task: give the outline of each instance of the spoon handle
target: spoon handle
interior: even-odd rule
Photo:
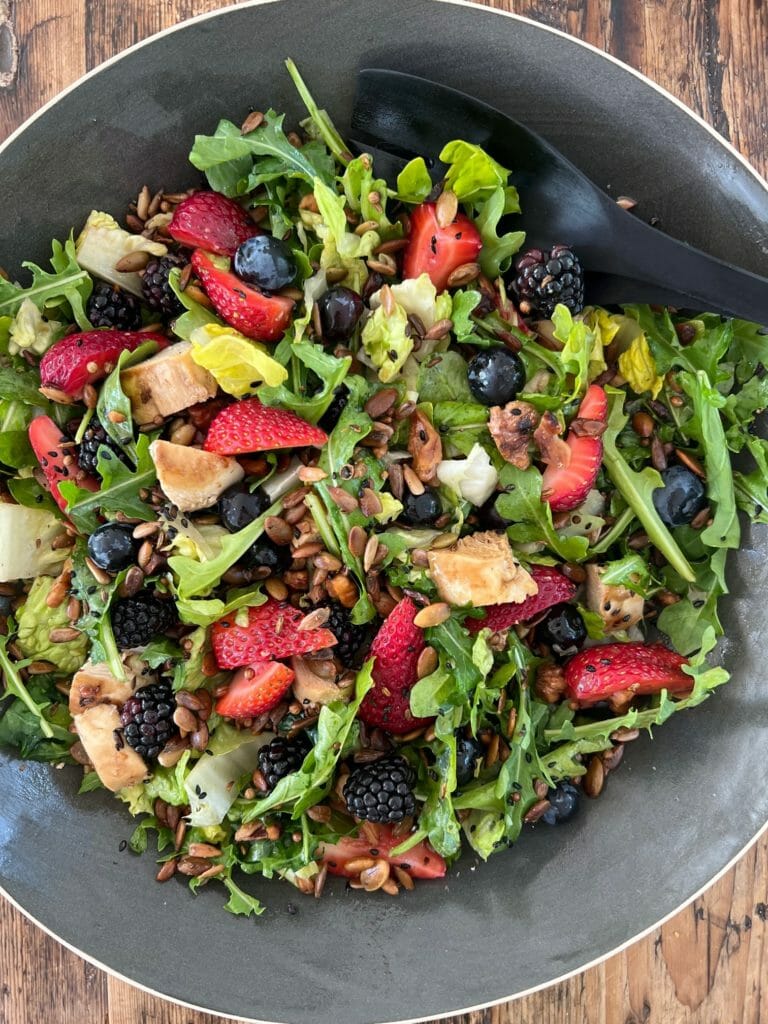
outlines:
[[[724,314],[768,326],[768,279],[719,260],[665,234],[617,207],[613,207],[612,224],[613,238],[608,239],[612,255],[610,274],[660,288],[659,293],[673,291],[686,298],[688,307]]]

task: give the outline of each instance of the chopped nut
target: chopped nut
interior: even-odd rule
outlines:
[[[488,428],[502,457],[509,463],[522,470],[529,468],[531,461],[528,452],[529,443],[539,420],[539,414],[533,406],[526,402],[514,401],[503,407],[497,406],[491,408]]]
[[[408,442],[408,450],[412,456],[412,470],[423,484],[435,481],[437,466],[442,460],[442,444],[439,433],[426,415],[418,409],[412,414]]]
[[[537,697],[549,704],[553,704],[559,702],[565,692],[566,686],[564,673],[562,667],[552,664],[543,664],[538,667],[534,689]]]
[[[556,468],[561,469],[567,467],[570,461],[571,450],[565,441],[560,437],[561,431],[560,423],[551,411],[546,411],[542,414],[540,422],[533,435],[534,441],[539,450],[541,461]]]

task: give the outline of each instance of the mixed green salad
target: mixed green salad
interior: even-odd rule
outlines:
[[[443,874],[465,846],[482,859],[515,843],[526,827],[565,824],[618,766],[628,741],[705,700],[729,675],[710,660],[722,631],[717,604],[726,591],[726,555],[741,544],[740,518],[768,522],[768,445],[754,427],[768,400],[768,335],[754,323],[646,306],[605,309],[589,305],[578,255],[562,239],[532,250],[514,224],[521,197],[493,155],[460,138],[444,147],[439,181],[419,157],[392,182],[380,179],[369,154],[353,155],[290,61],[287,66],[309,113],[294,133],[271,108],[193,140],[188,191],[142,190],[121,224],[105,211],[92,211],[78,235],[54,243],[50,270],[27,262],[27,283],[0,276],[0,669],[0,741],[28,759],[84,766],[81,792],[112,790],[138,820],[130,849],[158,848],[160,882],[182,874],[193,889],[214,879],[225,885],[233,914],[261,913],[242,875],[277,876],[319,897],[328,873],[345,876],[352,888],[390,893]]]

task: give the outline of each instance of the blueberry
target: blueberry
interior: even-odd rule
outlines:
[[[508,520],[501,516],[497,509],[496,504],[499,495],[495,492],[477,511],[480,526],[486,529],[497,531],[503,531],[512,524],[512,520]]]
[[[319,312],[323,336],[324,340],[332,342],[345,342],[351,337],[364,310],[364,304],[359,294],[345,286],[335,286],[326,291],[318,301]]]
[[[287,245],[280,240],[270,235],[265,234],[252,237],[243,242],[237,250],[234,257],[234,271],[242,280],[270,292],[280,290],[293,282],[296,276],[297,269],[294,257]]]
[[[525,385],[525,373],[522,361],[517,354],[505,348],[494,348],[481,351],[469,362],[468,373],[468,382],[470,390],[477,401],[487,406],[503,406],[514,399]]]
[[[134,562],[137,554],[138,545],[133,536],[133,526],[114,522],[110,522],[99,527],[90,535],[87,545],[89,556],[98,567],[106,571],[115,573],[127,568]]]
[[[461,733],[457,735],[456,747],[457,753],[456,772],[457,786],[464,786],[471,782],[475,776],[476,763],[483,755],[483,749],[478,740],[473,737],[467,737]]]
[[[273,573],[287,569],[292,560],[290,547],[277,545],[266,536],[262,536],[251,545],[242,558],[242,563],[247,569],[267,568]]]
[[[662,521],[670,528],[688,524],[707,505],[706,490],[700,478],[682,465],[675,465],[661,472],[663,487],[653,491],[653,503]]]
[[[547,797],[550,803],[550,807],[542,816],[540,820],[549,825],[555,825],[563,823],[571,819],[578,812],[580,801],[580,790],[570,782],[562,781],[556,787],[548,792]]]
[[[262,488],[258,488],[252,492],[242,485],[237,484],[225,491],[220,498],[219,508],[222,523],[229,532],[234,533],[241,530],[265,512],[272,503],[267,493]]]
[[[577,608],[572,605],[563,603],[553,606],[547,613],[545,617],[536,627],[536,639],[551,648],[556,654],[561,656],[573,654],[577,652],[586,638],[587,634],[583,619]]]
[[[442,512],[441,504],[437,492],[426,485],[423,494],[416,495],[409,492],[402,497],[403,510],[400,514],[399,518],[402,523],[412,526],[432,525]]]

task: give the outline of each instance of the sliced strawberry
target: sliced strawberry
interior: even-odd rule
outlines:
[[[268,295],[243,282],[234,273],[217,268],[208,254],[197,248],[190,259],[193,267],[216,311],[226,322],[251,339],[264,342],[273,342],[279,340],[290,323],[294,304],[293,300],[281,295]]]
[[[70,480],[82,488],[94,492],[99,490],[99,484],[96,479],[80,470],[76,460],[74,443],[63,435],[56,423],[49,416],[38,416],[31,421],[28,432],[30,443],[42,469],[51,494],[62,511],[66,512],[67,502],[60,492],[59,486],[62,481]]]
[[[237,202],[215,191],[199,191],[184,199],[176,208],[168,228],[169,233],[178,243],[191,248],[198,248],[221,255],[232,256],[243,242],[261,232],[247,213]]]
[[[329,436],[320,428],[308,423],[291,411],[263,405],[256,397],[242,400],[223,409],[217,414],[210,426],[204,445],[204,450],[224,455],[236,455],[260,451],[296,447],[323,447]]]
[[[385,859],[391,865],[400,867],[416,878],[426,879],[443,878],[446,873],[446,861],[424,840],[403,854],[393,856],[390,851],[405,841],[406,836],[393,834],[393,826],[387,825],[372,826],[368,823],[365,830],[376,829],[378,834],[374,842],[364,837],[343,837],[335,844],[323,843],[320,848],[320,856],[323,863],[327,865],[329,874],[346,877],[358,877],[360,872],[350,871],[346,866],[352,861],[362,858]]]
[[[439,292],[448,288],[448,278],[460,265],[475,262],[482,247],[481,237],[473,222],[461,212],[449,226],[441,227],[438,223],[435,203],[423,203],[410,211],[409,243],[404,253],[403,264],[403,278],[416,278],[426,272]]]
[[[372,673],[374,685],[365,697],[358,712],[358,717],[369,725],[378,726],[394,734],[406,733],[430,720],[415,718],[410,711],[410,692],[417,680],[417,663],[425,645],[423,631],[412,622],[418,610],[411,599],[406,597],[400,601],[383,623],[370,648],[369,656],[375,659]]]
[[[95,383],[108,375],[114,367],[120,354],[124,351],[132,351],[151,340],[164,349],[169,343],[165,336],[154,332],[126,331],[103,329],[67,335],[54,344],[43,357],[40,363],[41,391],[47,397],[61,404],[68,404],[81,400],[86,385]]]
[[[239,625],[236,619],[243,613],[238,611],[231,613],[214,624],[211,635],[213,650],[219,669],[234,669],[275,658],[284,658],[314,652],[334,645],[337,641],[335,636],[330,630],[323,628],[301,630],[299,627],[304,618],[304,614],[286,602],[279,602],[270,598],[262,606],[248,608],[248,621],[246,625]]]
[[[225,694],[217,700],[215,707],[217,713],[228,718],[238,719],[254,717],[270,710],[276,706],[290,688],[294,678],[294,673],[289,667],[279,662],[256,662],[236,672]]]
[[[688,663],[684,657],[660,644],[614,643],[591,648],[576,655],[565,666],[566,691],[569,698],[583,705],[589,705],[626,691],[640,695],[656,693],[665,688],[673,692],[691,690],[693,683],[692,677],[681,670]]]
[[[583,502],[594,485],[602,462],[603,444],[601,436],[578,433],[572,425],[565,442],[571,451],[568,466],[558,467],[552,464],[544,470],[542,484],[542,499],[548,502],[553,512],[568,511],[574,509]],[[580,405],[576,420],[594,425],[598,430],[605,424],[607,415],[607,399],[604,389],[597,385],[590,385]]]
[[[518,603],[505,603],[487,607],[483,618],[468,617],[464,624],[470,633],[476,633],[486,627],[496,632],[510,627],[518,623],[528,621],[554,605],[570,600],[576,592],[577,586],[561,573],[551,567],[532,566],[531,574],[539,589],[537,594],[529,597]]]

